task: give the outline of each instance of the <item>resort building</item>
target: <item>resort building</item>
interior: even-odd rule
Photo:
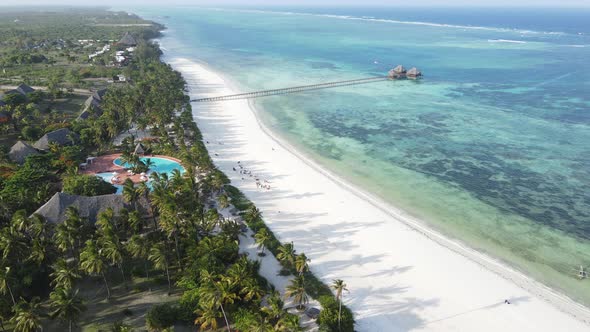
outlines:
[[[23,83],[24,84],[20,84],[16,89],[19,93],[25,96],[35,91],[33,88]]]
[[[92,223],[96,222],[98,214],[110,208],[113,210],[115,216],[120,215],[122,209],[132,210],[132,204],[126,203],[122,195],[113,194],[97,196],[86,196],[70,195],[62,192],[56,194],[50,199],[34,213],[43,216],[47,222],[54,223],[59,223],[65,221],[67,208],[71,206],[77,209],[81,217]],[[142,207],[142,211],[149,211],[147,208],[147,202],[140,200],[138,206]]]
[[[101,103],[103,98],[107,91],[107,89],[102,89],[95,92],[86,100],[84,105],[84,109],[80,115],[78,116],[76,120],[84,120],[88,118],[92,115],[99,116],[102,114]]]
[[[23,164],[28,156],[40,154],[37,150],[28,144],[24,142],[19,140],[12,146],[10,150],[8,155],[10,160],[18,164]]]
[[[43,151],[48,150],[51,144],[56,144],[60,146],[73,145],[78,138],[77,134],[73,133],[67,128],[63,128],[58,130],[46,134],[36,142],[33,144],[34,148],[38,149]]]
[[[401,65],[399,65],[397,66],[388,72],[388,77],[391,78],[404,78],[406,75],[406,69]]]
[[[135,148],[134,153],[134,154],[138,155],[142,155],[145,154],[145,150],[142,144],[140,143],[138,143]]]
[[[407,72],[406,77],[412,79],[416,79],[422,76],[422,74],[417,68],[413,67]]]

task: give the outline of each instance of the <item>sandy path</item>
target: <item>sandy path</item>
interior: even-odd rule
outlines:
[[[266,222],[283,242],[294,241],[298,252],[305,252],[311,259],[311,270],[328,283],[335,278],[343,278],[351,291],[345,295],[345,302],[355,312],[358,331],[590,331],[590,313],[586,309],[487,257],[443,237],[402,213],[339,181],[282,146],[262,129],[246,101],[194,104],[194,114],[215,163],[263,212]],[[200,64],[184,59],[173,59],[170,63],[183,74],[193,92],[193,97],[207,97],[233,93],[220,76]],[[271,185],[270,190],[256,188],[255,176]],[[238,173],[238,163],[253,173],[252,177]],[[504,304],[506,298],[512,304]]]

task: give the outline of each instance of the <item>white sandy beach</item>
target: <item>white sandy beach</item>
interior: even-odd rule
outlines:
[[[344,279],[350,291],[344,294],[344,302],[355,312],[358,331],[590,331],[590,313],[587,309],[485,256],[439,235],[412,218],[339,180],[271,137],[259,124],[247,101],[241,101],[193,104],[193,112],[215,164],[262,210],[266,222],[282,242],[293,241],[298,252],[304,252],[311,260],[311,270],[327,283],[336,278]],[[184,59],[169,59],[174,68],[182,72],[191,89],[192,97],[208,97],[234,93],[218,74],[195,62]],[[270,185],[270,190],[256,188],[256,176]],[[239,170],[238,161],[255,176],[241,175],[232,168]],[[504,304],[506,298],[512,304]]]

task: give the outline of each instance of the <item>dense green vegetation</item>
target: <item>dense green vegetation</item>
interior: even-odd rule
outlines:
[[[83,175],[76,175],[78,174],[64,177],[63,182],[63,192],[74,195],[93,196],[109,194],[112,194],[116,192],[116,188],[111,184],[106,182],[99,178],[95,176]]]
[[[110,58],[103,56],[91,60],[87,57],[111,41],[119,41],[123,32],[128,31],[145,41],[156,36],[163,27],[155,23],[146,21],[134,15],[129,15],[124,12],[108,12],[101,8],[71,9],[42,8],[34,12],[3,8],[0,16],[0,83],[11,84],[23,81],[31,85],[46,85],[53,79],[65,87],[91,87],[96,83],[92,78],[106,78],[121,73],[121,69],[109,66]]]
[[[76,39],[117,40],[130,27],[118,27],[111,24],[147,22],[125,14],[83,10],[27,14],[14,11],[0,14],[0,32],[9,37],[0,41],[0,67],[4,63],[7,80],[23,79],[30,74],[39,76],[32,81],[47,84],[46,92],[29,95],[25,98],[11,97],[3,109],[11,115],[10,123],[1,125],[5,134],[31,141],[52,130],[67,127],[79,140],[72,146],[50,145],[49,151],[28,158],[19,168],[3,154],[0,167],[0,327],[26,332],[44,330],[70,330],[96,323],[96,303],[124,303],[124,297],[137,292],[148,295],[152,288],[165,287],[170,300],[151,308],[144,318],[149,331],[162,331],[174,325],[197,325],[200,330],[214,330],[224,327],[247,331],[301,331],[299,316],[287,312],[280,294],[258,273],[260,264],[239,253],[240,235],[244,233],[243,224],[222,218],[218,210],[234,205],[254,233],[262,255],[269,251],[284,265],[281,274],[294,276],[285,293],[302,309],[310,297],[318,299],[324,308],[319,317],[321,331],[353,331],[354,320],[350,311],[341,302],[346,285],[337,279],[332,286],[323,285],[310,271],[305,253],[296,253],[292,244],[281,244],[263,221],[260,211],[240,193],[212,163],[197,126],[192,119],[191,107],[182,76],[160,60],[161,50],[148,40],[156,34],[155,25],[133,27],[138,44],[132,61],[122,70],[134,80],[131,84],[110,85],[101,103],[101,112],[77,122],[54,111],[64,96],[71,95],[63,86],[84,87],[57,72],[64,70],[86,70],[89,64],[80,57],[70,56],[77,51]],[[138,173],[151,167],[132,153],[137,142],[131,137],[126,138],[121,146],[113,146],[113,139],[132,126],[148,131],[155,139],[141,142],[147,152],[172,156],[182,160],[186,173],[174,172],[171,176],[155,173],[151,175],[151,189],[144,183],[124,182],[122,196],[129,208],[121,211],[107,209],[98,214],[96,223],[90,223],[77,208],[68,207],[64,222],[53,224],[32,213],[58,191],[79,195],[93,196],[115,192],[114,186],[95,177],[78,174],[77,166],[90,154],[116,151]],[[111,321],[96,330],[131,331],[131,327],[119,321]],[[36,58],[37,44],[48,49],[46,58]],[[88,282],[95,293],[92,303],[84,289]],[[55,39],[64,39],[57,44],[64,55],[55,56]],[[135,316],[135,311],[125,306],[124,317]],[[99,68],[104,64],[92,63],[90,67]],[[69,57],[67,66],[62,60]]]

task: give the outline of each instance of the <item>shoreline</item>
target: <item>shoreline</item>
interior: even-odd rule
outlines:
[[[297,150],[287,142],[277,136],[265,126],[257,115],[257,111],[250,101],[247,106],[254,117],[257,125],[266,137],[313,170],[344,190],[383,212],[393,219],[404,224],[427,239],[485,268],[487,272],[492,273],[528,292],[568,314],[575,317],[588,324],[590,315],[588,309],[570,299],[564,295],[557,292],[504,264],[496,259],[468,247],[458,241],[449,238],[433,230],[421,222],[401,210],[363,190],[352,185],[324,168]],[[188,79],[186,71],[179,69],[179,62],[186,61],[186,65],[198,66],[196,72],[209,72],[220,77],[223,82],[219,89],[235,90],[231,83],[220,74],[213,71],[203,61],[185,60],[178,59],[166,59],[166,62],[170,63]],[[311,267],[313,271],[325,281],[326,279],[325,273],[321,273],[321,269],[312,262]],[[282,232],[274,227],[274,223],[269,224],[279,237],[283,238]],[[250,190],[242,190],[258,205],[256,198],[249,195]],[[193,115],[198,118],[198,111],[196,106]],[[215,162],[219,165],[219,158],[212,156]],[[190,91],[191,95],[202,91]],[[237,182],[233,184],[243,189]],[[301,244],[296,240],[298,248]]]
[[[353,184],[344,178],[335,174],[298,150],[291,144],[268,128],[260,118],[259,112],[253,104],[252,99],[248,99],[248,106],[254,115],[261,130],[270,138],[302,161],[307,165],[330,179],[340,186],[401,222],[411,227],[429,239],[482,266],[492,272],[541,298],[561,311],[590,325],[590,309],[572,299],[568,296],[540,282],[499,259],[472,248],[457,238],[453,238],[440,232],[423,221],[411,215],[381,198]],[[220,74],[216,73],[222,77],[227,84],[227,79]],[[231,84],[228,84],[233,91],[240,91],[234,89]],[[215,72],[209,67],[204,65],[206,69]]]

